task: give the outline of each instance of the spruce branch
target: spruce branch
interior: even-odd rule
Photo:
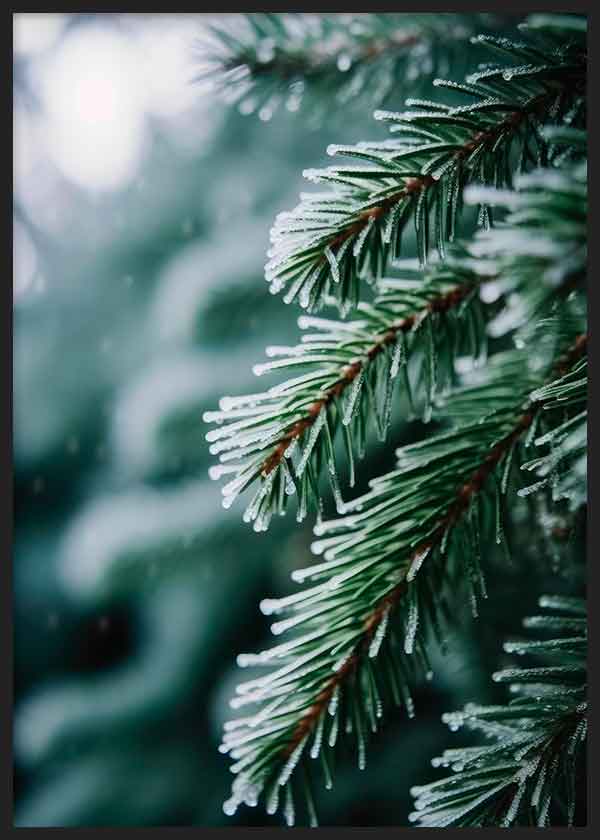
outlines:
[[[219,453],[222,464],[211,469],[213,479],[229,473],[235,475],[223,488],[224,504],[227,508],[239,494],[257,480],[261,484],[246,510],[245,519],[255,522],[255,530],[266,530],[273,513],[284,514],[291,496],[297,496],[299,522],[305,517],[309,504],[319,501],[318,477],[326,469],[339,513],[343,512],[339,459],[334,446],[341,430],[350,471],[349,484],[354,486],[354,458],[364,456],[367,433],[374,422],[379,438],[385,440],[390,423],[394,394],[398,379],[411,406],[412,392],[408,363],[414,360],[412,382],[425,380],[424,420],[429,419],[436,392],[452,378],[454,358],[459,355],[479,355],[485,343],[485,318],[477,290],[483,279],[468,265],[462,265],[462,250],[451,264],[432,267],[424,280],[418,272],[404,267],[402,279],[383,280],[373,305],[362,303],[359,308],[360,320],[345,322],[304,316],[299,319],[300,328],[316,329],[294,347],[267,347],[267,355],[279,357],[274,361],[255,366],[255,373],[276,372],[296,373],[295,377],[259,394],[222,398],[220,412],[206,412],[203,420],[221,424],[207,434],[213,453]]]
[[[544,595],[539,602],[545,613],[525,619],[524,627],[561,634],[546,640],[517,640],[504,644],[504,652],[531,657],[543,657],[546,661],[541,667],[507,668],[492,675],[495,681],[509,684],[513,699],[505,705],[487,706],[468,704],[462,712],[442,716],[453,731],[463,727],[479,732],[492,741],[475,747],[449,749],[432,762],[433,766],[451,767],[455,774],[429,784],[412,788],[416,809],[408,818],[423,827],[445,827],[451,825],[470,827],[525,825],[574,825],[576,803],[574,783],[586,744],[588,710],[585,695],[587,635],[586,630],[586,605],[583,599]]]
[[[486,231],[480,231],[468,249],[474,264],[480,262],[484,271],[496,273],[495,294],[504,295],[506,305],[489,327],[490,336],[497,337],[528,323],[534,328],[547,306],[566,298],[571,292],[584,292],[587,263],[587,166],[585,161],[568,162],[565,158],[563,142],[568,140],[572,155],[585,148],[585,134],[568,130],[557,134],[545,127],[542,132],[551,142],[550,150],[558,162],[554,167],[541,168],[515,178],[513,191],[471,186],[465,192],[465,202],[472,204],[485,203],[491,207],[499,207],[507,213],[503,221]]]
[[[329,192],[304,194],[294,211],[279,214],[272,231],[266,277],[273,293],[285,291],[284,302],[297,301],[312,312],[329,296],[335,298],[345,311],[359,299],[361,278],[371,280],[382,275],[388,262],[400,254],[402,234],[411,216],[414,220],[419,261],[426,264],[432,227],[441,258],[445,252],[445,242],[454,240],[465,187],[473,181],[495,186],[510,186],[513,172],[546,164],[548,146],[540,129],[545,122],[578,126],[584,117],[585,55],[581,43],[568,42],[554,49],[544,63],[532,62],[537,50],[528,44],[515,44],[502,39],[478,38],[479,42],[511,54],[516,63],[490,67],[468,76],[465,84],[437,80],[433,83],[476,99],[475,103],[455,106],[422,100],[407,100],[407,112],[376,112],[375,117],[391,122],[396,139],[353,146],[330,146],[327,152],[361,159],[361,166],[338,166],[304,172],[308,180],[333,186]],[[488,227],[490,218],[487,204],[480,207],[480,222]]]
[[[224,808],[231,814],[242,801],[253,805],[264,791],[269,814],[278,810],[280,790],[286,788],[286,802],[293,801],[291,779],[300,761],[307,768],[308,741],[312,758],[321,758],[328,785],[332,755],[341,728],[352,734],[357,744],[359,766],[364,768],[367,730],[376,731],[385,700],[392,699],[414,714],[408,685],[420,674],[430,672],[425,641],[430,631],[440,638],[445,593],[467,587],[475,615],[478,598],[486,595],[480,564],[480,530],[489,528],[485,496],[491,494],[497,542],[502,540],[501,503],[514,448],[532,426],[537,410],[528,395],[555,374],[569,369],[585,353],[585,339],[581,335],[564,353],[532,368],[523,351],[495,356],[486,383],[472,387],[471,399],[488,401],[491,410],[479,420],[398,450],[398,469],[370,482],[371,491],[347,505],[351,515],[316,526],[315,533],[324,538],[312,545],[314,553],[324,553],[324,562],[292,574],[297,582],[312,580],[316,585],[277,601],[262,601],[262,611],[289,614],[271,627],[275,634],[300,627],[293,639],[257,655],[245,654],[238,658],[239,665],[275,666],[268,674],[241,685],[232,705],[260,704],[258,713],[228,723],[221,748],[235,760],[232,796]],[[564,346],[564,336],[556,336],[545,344]]]
[[[325,15],[297,14],[252,14],[231,17],[210,28],[211,40],[204,44],[201,58],[203,65],[197,80],[206,80],[243,114],[257,113],[266,122],[283,104],[291,113],[302,109],[315,124],[330,111],[332,104],[344,109],[380,105],[408,81],[413,84],[446,69],[460,59],[463,41],[478,28],[489,28],[495,22],[490,15],[348,14]]]
[[[535,484],[522,488],[519,492],[521,496],[549,488],[553,503],[566,499],[570,510],[574,511],[587,503],[587,359],[583,359],[558,379],[541,388],[532,394],[532,401],[553,417],[554,423],[546,422],[546,431],[535,439],[534,444],[542,450],[543,454],[522,464],[522,469],[533,473],[538,480]]]
[[[525,324],[534,324],[558,302],[583,285],[587,255],[587,190],[585,165],[563,163],[561,168],[541,169],[517,178],[514,191],[474,188],[466,192],[466,200],[478,202],[482,197],[491,205],[509,209],[504,223],[488,231],[481,231],[470,241],[452,246],[443,263],[431,263],[424,275],[397,262],[403,279],[379,280],[374,304],[360,303],[356,312],[362,320],[346,322],[302,316],[300,326],[317,329],[296,346],[266,348],[275,361],[255,366],[255,373],[277,372],[294,374],[294,378],[262,393],[222,399],[220,412],[206,412],[205,421],[219,423],[219,428],[206,434],[222,463],[211,470],[212,477],[233,476],[223,488],[224,504],[229,507],[238,494],[256,482],[261,483],[245,514],[258,531],[267,527],[273,513],[283,514],[294,494],[299,501],[298,517],[301,522],[311,504],[319,506],[318,478],[326,470],[340,514],[344,508],[340,483],[340,457],[334,448],[341,428],[351,487],[354,483],[354,459],[364,453],[366,433],[373,424],[382,440],[386,437],[397,379],[410,404],[421,402],[425,422],[429,419],[435,394],[451,383],[454,359],[460,355],[478,357],[485,353],[486,333],[496,337]]]

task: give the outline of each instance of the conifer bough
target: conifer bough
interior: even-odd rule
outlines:
[[[465,38],[478,29],[489,28],[498,21],[490,15],[364,14],[323,15],[299,14],[257,14],[234,16],[209,28],[210,40],[205,44],[202,57],[204,66],[198,76],[198,80],[209,80],[228,103],[236,104],[242,114],[257,113],[262,121],[269,121],[282,105],[290,112],[301,110],[313,124],[318,124],[335,103],[341,108],[373,107],[386,101],[407,78],[414,86],[435,72],[443,71],[458,59]]]
[[[354,486],[356,457],[364,455],[368,430],[374,425],[381,440],[385,439],[390,422],[394,391],[400,390],[414,413],[413,391],[424,394],[422,417],[428,421],[437,391],[452,382],[454,359],[463,355],[477,358],[486,352],[486,330],[497,336],[537,318],[556,297],[564,297],[582,284],[586,261],[586,172],[581,163],[563,165],[563,171],[544,169],[515,179],[516,191],[471,188],[468,200],[484,199],[492,205],[510,209],[503,226],[481,232],[470,242],[452,248],[443,262],[431,265],[423,275],[405,262],[396,264],[402,278],[379,280],[373,305],[362,301],[357,308],[360,320],[343,321],[305,316],[298,319],[301,327],[318,331],[304,336],[301,345],[266,348],[275,361],[255,366],[256,374],[288,372],[296,375],[263,393],[222,399],[220,412],[206,412],[204,420],[221,424],[207,435],[222,463],[211,471],[212,477],[233,476],[223,489],[225,507],[256,481],[260,482],[244,516],[258,530],[264,530],[275,512],[283,514],[294,495],[298,500],[298,520],[305,518],[310,502],[319,504],[318,477],[326,470],[340,514],[344,510],[339,452],[334,448],[341,429],[349,469],[348,484]],[[571,145],[581,143],[580,133],[570,132]],[[564,156],[564,149],[559,145],[556,153]],[[498,297],[505,303],[498,311]]]
[[[220,412],[207,412],[204,420],[222,422],[221,428],[207,434],[215,453],[222,452],[223,465],[212,470],[213,478],[231,470],[236,476],[223,490],[226,506],[255,479],[262,482],[247,511],[246,518],[254,520],[257,531],[267,528],[272,511],[283,513],[289,496],[297,495],[299,521],[306,515],[309,495],[316,495],[317,479],[325,463],[339,513],[345,508],[338,478],[339,466],[334,444],[340,426],[350,467],[349,485],[354,486],[354,455],[363,456],[371,412],[380,438],[385,439],[391,418],[393,391],[398,379],[402,380],[404,392],[411,401],[411,387],[407,368],[408,360],[424,346],[448,337],[447,351],[480,349],[466,322],[477,315],[480,303],[476,293],[479,279],[472,271],[461,269],[458,264],[450,271],[439,269],[426,284],[405,269],[403,280],[389,280],[380,284],[381,292],[373,304],[360,307],[361,320],[345,322],[303,316],[299,326],[319,331],[303,337],[303,343],[295,347],[266,348],[269,355],[284,357],[254,368],[257,374],[273,370],[309,371],[264,393],[222,400]],[[446,377],[452,372],[450,356],[443,367]],[[437,384],[431,380],[427,412]],[[464,339],[459,332],[462,324],[467,326]],[[242,462],[228,466],[241,457]]]
[[[230,723],[222,747],[237,760],[232,768],[236,774],[228,811],[245,801],[250,805],[264,789],[268,812],[277,809],[280,788],[286,787],[286,802],[291,796],[290,777],[307,753],[323,761],[326,784],[330,775],[331,755],[342,727],[356,739],[359,767],[364,767],[367,730],[376,731],[386,694],[413,714],[409,685],[420,672],[430,673],[426,649],[426,626],[442,639],[441,621],[444,609],[440,602],[446,590],[467,586],[467,594],[476,616],[478,597],[487,597],[480,565],[480,532],[489,530],[481,496],[485,490],[495,512],[496,542],[503,541],[501,508],[516,447],[531,428],[542,406],[526,396],[544,378],[563,380],[585,352],[585,336],[579,335],[551,364],[530,372],[522,351],[497,358],[488,382],[471,388],[470,401],[486,399],[496,392],[496,407],[480,420],[399,450],[397,470],[371,482],[371,491],[349,504],[350,516],[318,525],[316,531],[324,538],[312,546],[316,553],[324,552],[324,562],[293,574],[295,581],[315,581],[317,585],[281,600],[262,602],[263,612],[288,612],[289,617],[271,626],[275,634],[302,627],[290,641],[257,655],[239,656],[239,665],[278,665],[269,674],[239,686],[235,706],[259,703],[259,712]],[[521,393],[513,389],[517,372]]]
[[[545,164],[545,142],[538,129],[543,123],[566,121],[570,124],[583,124],[585,60],[579,44],[557,49],[543,65],[530,62],[538,51],[523,44],[512,48],[499,43],[523,62],[477,71],[462,84],[437,80],[436,84],[476,99],[474,104],[449,105],[423,100],[407,100],[416,109],[403,112],[378,112],[374,116],[392,123],[391,131],[399,137],[379,143],[362,143],[355,146],[329,146],[328,153],[355,157],[365,162],[362,166],[331,167],[304,173],[312,181],[334,184],[330,192],[304,194],[296,210],[279,215],[272,232],[266,275],[273,293],[285,291],[284,302],[296,300],[311,311],[321,306],[327,295],[335,297],[344,308],[359,300],[361,276],[368,280],[382,275],[390,257],[399,257],[402,233],[411,215],[414,220],[419,261],[426,263],[432,222],[439,256],[444,257],[445,242],[455,238],[462,191],[473,180],[498,187],[510,185],[515,170]],[[489,210],[484,203],[479,213],[482,224],[489,224]],[[497,42],[489,38],[484,41],[497,47]]]
[[[266,273],[272,289],[311,311],[335,304],[349,320],[303,314],[298,326],[309,331],[298,345],[267,348],[271,361],[255,366],[256,375],[278,371],[291,377],[258,394],[226,398],[204,420],[218,424],[207,436],[221,463],[210,470],[213,477],[232,476],[222,489],[226,508],[244,491],[254,489],[244,516],[259,532],[297,496],[299,521],[313,504],[319,510],[312,549],[322,560],[291,575],[303,588],[283,598],[262,600],[262,612],[278,615],[270,630],[288,639],[259,653],[240,654],[238,664],[267,671],[239,686],[231,705],[251,712],[226,724],[221,751],[230,754],[235,777],[225,811],[263,800],[268,814],[280,811],[291,826],[299,806],[310,825],[318,824],[312,787],[319,776],[331,788],[334,758],[343,740],[354,744],[359,767],[365,767],[367,738],[393,703],[413,717],[412,686],[423,676],[432,676],[427,649],[436,640],[444,650],[456,610],[467,603],[475,617],[487,592],[482,567],[496,548],[509,552],[517,507],[539,501],[567,516],[586,508],[587,328],[585,300],[587,197],[585,114],[585,18],[533,14],[521,25],[525,38],[517,42],[485,34],[476,43],[503,56],[502,63],[481,65],[463,82],[435,82],[455,104],[409,99],[406,112],[377,115],[391,122],[391,139],[331,149],[361,159],[360,167],[333,167],[308,174],[314,180],[334,185],[329,192],[304,195],[298,208],[276,220]],[[574,821],[575,759],[585,741],[586,713],[581,663],[585,644],[582,601],[562,597],[542,603],[573,615],[534,619],[528,623],[577,632],[545,643],[519,643],[510,650],[558,657],[558,665],[500,672],[494,679],[514,681],[515,701],[505,707],[474,707],[447,719],[452,728],[463,723],[497,737],[497,745],[447,752],[441,762],[453,763],[457,776],[418,789],[414,820],[426,826],[540,824]],[[347,462],[347,485],[355,486],[355,459],[364,456],[372,427],[385,440],[397,392],[405,414],[436,420],[434,432],[396,451],[396,468],[370,481],[368,491],[350,501],[343,498],[340,464]],[[401,236],[411,215],[415,225],[417,260],[399,262]],[[323,522],[321,477],[328,476],[339,517]],[[463,203],[479,205],[480,230],[473,234],[461,212]],[[534,521],[541,546],[544,523]],[[438,254],[431,254],[431,229]]]
[[[464,827],[509,826],[513,824],[542,827],[551,824],[551,817],[573,826],[577,803],[575,781],[581,775],[587,730],[587,707],[585,686],[587,637],[586,607],[584,599],[545,595],[538,601],[545,613],[525,619],[523,626],[541,631],[560,631],[561,636],[545,640],[505,642],[504,650],[508,653],[548,660],[542,667],[507,668],[492,675],[496,682],[509,683],[513,698],[509,704],[488,707],[470,704],[462,712],[445,715],[444,720],[454,732],[462,726],[481,733],[493,742],[474,747],[449,749],[431,763],[435,766],[451,767],[455,775],[412,789],[416,809],[409,818],[423,827],[443,827],[455,824]]]

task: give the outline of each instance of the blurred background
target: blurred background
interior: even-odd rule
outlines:
[[[305,167],[324,164],[327,144],[385,136],[366,110],[333,109],[329,119],[316,124],[287,109],[246,117],[191,82],[200,56],[194,44],[209,15],[29,14],[14,15],[14,451],[15,539],[13,556],[15,825],[21,826],[173,825],[266,824],[273,821],[260,809],[241,809],[233,819],[222,814],[230,780],[226,759],[216,751],[237,675],[235,656],[268,643],[268,624],[258,611],[259,598],[288,591],[290,570],[307,562],[312,522],[298,528],[293,515],[258,535],[241,522],[242,505],[224,511],[218,486],[208,478],[209,456],[202,416],[223,395],[253,391],[251,364],[262,359],[264,344],[288,343],[299,311],[269,294],[262,274],[270,227],[277,212],[295,205]],[[349,761],[340,771],[333,791],[324,791],[317,803],[322,824],[406,824],[410,785],[431,778],[430,758],[450,743],[440,715],[470,699],[491,698],[489,673],[499,651],[497,624],[514,627],[513,617],[501,616],[474,629],[468,620],[449,657],[436,661],[437,679],[417,691],[417,718],[410,722],[397,712],[371,747],[366,774]],[[418,435],[419,423],[403,424],[399,412],[390,444],[373,446],[362,472],[364,480],[389,466],[391,447]],[[505,565],[501,585],[515,587]],[[523,612],[536,600],[523,593]],[[407,91],[398,90],[395,103],[399,107]]]

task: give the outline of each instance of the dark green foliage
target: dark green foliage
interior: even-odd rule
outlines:
[[[335,103],[340,108],[372,108],[383,103],[404,86],[420,84],[435,73],[446,72],[460,60],[464,39],[474,32],[498,23],[492,15],[428,14],[342,14],[332,15],[290,14],[284,15],[271,13],[234,16],[210,28],[212,37],[201,54],[206,66],[200,70],[199,79],[208,79],[222,92],[226,102],[237,105],[242,114],[258,113],[261,120],[268,121],[280,106],[294,113],[300,109],[314,124],[324,117]]]
[[[230,472],[236,477],[223,488],[225,506],[253,482],[260,481],[260,487],[247,509],[245,519],[254,520],[256,530],[265,530],[273,513],[284,513],[290,496],[299,498],[298,521],[306,516],[308,503],[319,499],[317,480],[325,465],[339,512],[344,508],[339,476],[339,457],[333,444],[341,436],[349,466],[349,486],[354,486],[354,458],[364,456],[367,432],[373,424],[381,440],[385,440],[390,422],[394,391],[400,389],[411,402],[410,361],[429,360],[411,375],[418,387],[423,379],[428,380],[424,412],[427,420],[438,388],[445,386],[453,374],[453,362],[456,355],[479,353],[483,337],[484,319],[478,294],[479,277],[457,261],[452,267],[437,266],[424,283],[415,270],[402,269],[402,279],[382,280],[374,304],[360,303],[357,312],[361,319],[347,322],[304,316],[299,319],[299,327],[311,330],[296,347],[267,347],[267,355],[280,358],[255,367],[255,374],[284,371],[296,375],[263,393],[221,399],[221,412],[208,412],[203,419],[223,424],[207,434],[213,453],[221,453],[222,466],[213,468],[213,477]]]
[[[451,767],[455,775],[412,789],[416,808],[409,818],[426,827],[461,826],[465,827],[573,825],[576,818],[576,783],[579,779],[587,732],[586,676],[587,625],[585,600],[576,598],[543,596],[538,604],[547,611],[524,620],[525,627],[552,634],[551,639],[511,641],[504,645],[505,652],[539,660],[533,666],[506,668],[492,675],[495,682],[508,683],[513,698],[504,705],[488,706],[468,705],[462,712],[445,715],[445,720],[453,731],[463,727],[485,735],[489,741],[480,746],[449,749],[431,763],[435,766]]]
[[[413,219],[419,262],[426,263],[431,241],[443,259],[446,241],[455,239],[464,188],[473,181],[497,187],[510,186],[515,173],[548,163],[548,144],[539,128],[549,122],[581,127],[585,118],[585,58],[581,42],[565,42],[547,55],[543,64],[538,46],[486,39],[485,44],[507,53],[512,60],[472,73],[464,84],[436,80],[436,84],[460,93],[460,104],[453,105],[425,100],[408,100],[405,112],[378,112],[374,116],[391,123],[391,140],[329,147],[328,152],[358,158],[359,166],[336,166],[304,173],[311,181],[332,185],[329,192],[305,194],[293,212],[280,214],[271,233],[272,245],[265,274],[273,292],[283,291],[286,303],[298,299],[301,306],[314,311],[329,294],[346,307],[358,301],[362,277],[367,281],[382,275],[390,259],[400,256],[402,235],[409,220]],[[480,206],[480,223],[489,225],[490,217],[487,202]]]
[[[555,354],[530,362],[522,351],[495,355],[484,371],[485,381],[456,392],[455,416],[462,406],[493,406],[488,412],[481,408],[477,419],[397,451],[397,469],[370,482],[370,490],[346,505],[348,516],[316,525],[313,553],[323,554],[323,562],[293,573],[296,582],[311,581],[312,587],[279,600],[262,601],[263,612],[286,615],[272,626],[275,635],[292,629],[292,639],[261,654],[238,657],[239,665],[275,666],[268,674],[239,686],[235,707],[260,704],[254,714],[229,723],[222,747],[237,761],[233,768],[236,776],[228,809],[234,810],[241,801],[252,804],[263,790],[270,810],[286,807],[277,797],[309,750],[329,768],[334,761],[329,752],[345,731],[357,742],[359,767],[364,765],[367,732],[376,731],[386,703],[394,702],[414,713],[409,687],[417,675],[430,672],[426,648],[432,633],[441,642],[448,609],[447,596],[462,590],[476,617],[478,599],[487,595],[480,564],[482,538],[502,539],[501,499],[507,492],[514,450],[523,444],[536,416],[530,395],[535,386],[552,378],[555,368],[574,365],[583,347],[558,331],[545,343]],[[575,318],[570,325],[573,331],[582,324]]]
[[[502,62],[482,64],[461,83],[435,80],[449,101],[408,100],[406,112],[375,115],[391,123],[391,139],[328,149],[360,160],[358,166],[337,166],[304,174],[328,185],[329,191],[303,195],[297,209],[276,219],[266,271],[271,290],[311,311],[335,305],[345,318],[301,316],[299,326],[310,331],[298,345],[267,348],[272,361],[254,367],[257,375],[277,370],[292,376],[262,393],[228,398],[204,419],[221,425],[207,434],[221,460],[212,477],[230,472],[232,479],[223,489],[225,507],[250,486],[254,493],[243,517],[259,532],[297,496],[299,522],[311,507],[319,510],[312,549],[323,560],[291,575],[309,587],[260,604],[264,614],[279,614],[272,633],[290,633],[288,640],[261,653],[240,655],[240,666],[267,670],[239,686],[232,707],[250,707],[250,714],[227,723],[221,751],[231,754],[235,778],[225,812],[263,800],[269,813],[281,812],[291,826],[300,805],[303,820],[317,824],[312,788],[316,780],[330,787],[342,742],[351,742],[360,768],[365,767],[367,738],[394,704],[414,715],[412,692],[423,676],[431,677],[431,644],[446,648],[446,635],[466,609],[477,617],[488,594],[483,570],[493,549],[508,551],[507,534],[538,499],[573,514],[586,504],[587,333],[585,303],[587,192],[585,117],[585,21],[571,16],[533,15],[522,25],[523,41],[483,34],[474,41]],[[584,737],[578,697],[568,692],[566,721],[558,715],[560,700],[536,707],[525,735],[514,725],[519,748],[502,740],[490,775],[465,776],[464,787],[432,787],[422,794],[423,822],[460,821],[467,813],[490,825],[514,822],[530,780],[541,778],[529,817],[543,824],[555,817],[547,802],[556,792],[558,739]],[[366,492],[348,501],[339,475],[352,487],[371,429],[384,441],[397,395],[407,418],[421,417],[429,434],[396,450],[396,468],[370,480]],[[518,672],[519,679],[551,680],[571,672],[570,656],[582,656],[584,639],[520,648],[563,656],[555,670]],[[340,517],[323,522],[321,474],[327,474]],[[416,260],[399,261],[401,240],[412,218]],[[466,713],[465,722],[513,714],[496,708]],[[472,234],[461,209],[478,204],[478,230]],[[474,765],[486,750],[462,751],[460,762]],[[520,764],[541,742],[546,737],[538,763]],[[568,773],[567,811],[572,816],[574,774]],[[488,810],[481,790],[505,796]],[[489,731],[508,736],[508,727],[495,723]],[[531,706],[529,689],[518,688]]]
[[[491,335],[498,335],[524,323],[536,324],[535,320],[555,297],[565,298],[572,290],[584,291],[587,260],[587,165],[585,160],[569,164],[560,150],[561,146],[553,143],[550,150],[561,158],[558,166],[544,168],[515,177],[514,190],[497,190],[471,186],[464,196],[469,203],[485,202],[488,206],[508,210],[503,220],[476,236],[469,250],[480,270],[496,275],[495,293],[508,297],[517,290],[520,294],[513,297],[499,321],[491,326]],[[580,143],[585,151],[585,136],[570,129],[562,131],[561,137],[571,139],[570,156],[578,156]],[[554,137],[554,131],[544,126],[543,136]]]
[[[256,530],[266,530],[273,513],[283,514],[294,494],[299,499],[298,518],[301,522],[310,505],[317,506],[320,496],[317,480],[325,467],[339,511],[343,511],[340,457],[334,442],[342,436],[351,487],[354,483],[355,457],[364,454],[369,427],[374,425],[381,440],[386,438],[395,391],[401,391],[411,405],[413,390],[419,398],[422,416],[427,422],[436,393],[452,383],[454,360],[461,355],[483,360],[486,352],[486,329],[495,336],[536,321],[556,300],[582,288],[587,255],[586,238],[587,193],[585,163],[571,164],[563,160],[562,169],[542,169],[517,178],[515,191],[484,190],[486,203],[510,209],[504,222],[449,250],[444,261],[431,264],[423,275],[406,261],[394,263],[400,277],[378,280],[374,302],[357,304],[359,319],[347,321],[301,316],[299,326],[313,330],[297,346],[266,348],[273,361],[255,366],[255,374],[293,372],[293,379],[274,385],[266,392],[222,399],[220,412],[207,412],[203,418],[220,426],[207,434],[213,454],[219,454],[222,465],[213,468],[212,477],[233,476],[223,488],[224,504],[229,507],[238,494],[257,481],[261,484],[247,509],[246,518],[255,522]],[[475,187],[466,198],[477,201],[482,190]]]
[[[524,495],[550,487],[553,501],[567,500],[570,509],[575,510],[586,504],[587,494],[587,359],[583,360],[558,380],[541,388],[532,395],[535,404],[540,405],[544,413],[548,412],[554,420],[554,424],[544,423],[550,428],[534,440],[535,445],[540,448],[543,454],[523,464],[522,469],[530,471],[539,479],[536,483],[519,491]]]

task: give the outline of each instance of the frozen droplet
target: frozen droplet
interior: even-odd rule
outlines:
[[[395,379],[401,366],[406,363],[406,354],[405,337],[403,331],[399,330],[396,337],[396,341],[394,345],[390,367],[390,378]]]
[[[278,610],[279,606],[279,601],[272,599],[264,599],[260,601],[259,608],[262,613],[267,616],[272,614]]]
[[[431,546],[428,546],[414,554],[409,568],[406,574],[406,581],[409,582],[415,578],[423,562],[430,552],[431,550]]]
[[[336,64],[339,71],[342,72],[347,72],[351,68],[352,64],[352,59],[347,53],[343,53],[338,56]]]
[[[375,658],[379,652],[386,633],[389,621],[389,610],[387,610],[379,623],[369,647],[368,654],[370,658]]]
[[[286,796],[284,810],[284,817],[287,825],[290,827],[294,826],[295,818],[295,814],[294,807],[291,790],[289,784],[286,788]]]
[[[286,785],[295,769],[302,754],[308,736],[305,736],[299,744],[295,748],[288,759],[278,779],[278,784],[282,787]]]
[[[336,284],[340,282],[340,274],[339,265],[336,257],[329,246],[325,250],[325,255],[329,263],[333,280]]]
[[[452,732],[457,731],[463,725],[465,720],[465,716],[463,712],[450,712],[442,714],[442,721],[449,727]]]
[[[279,293],[284,289],[285,283],[283,279],[279,277],[276,277],[270,282],[269,289],[270,294],[275,295]]]
[[[353,246],[353,254],[356,259],[360,257],[367,238],[375,221],[375,217],[370,215],[368,221],[356,239]]]
[[[301,103],[301,97],[297,94],[291,94],[286,101],[286,106],[287,110],[293,113],[298,111],[300,107]]]
[[[362,770],[366,769],[366,748],[365,743],[363,738],[361,737],[358,743],[358,769]]]
[[[279,635],[287,629],[288,625],[288,621],[282,621],[280,622],[276,622],[271,625],[271,632],[275,635]]]
[[[336,686],[329,701],[328,706],[328,714],[332,717],[336,715],[337,710],[339,702],[340,695],[340,691],[339,686]]]
[[[349,392],[342,419],[343,424],[346,426],[350,425],[357,411],[359,403],[359,397],[364,380],[365,373],[362,366],[353,381]]]
[[[284,476],[285,485],[284,490],[286,495],[294,495],[296,492],[296,486],[292,476],[285,460],[280,462],[280,468],[282,469]]]
[[[224,466],[218,465],[214,465],[210,467],[208,472],[209,476],[212,480],[218,480],[224,474],[232,470]]]
[[[256,664],[258,659],[257,655],[251,654],[239,654],[236,658],[236,662],[239,668],[243,668],[252,666]]]
[[[298,355],[298,352],[297,348],[286,346],[274,345],[270,345],[265,348],[265,354],[270,358],[279,356],[283,356]]]
[[[417,632],[419,615],[418,606],[415,593],[413,596],[409,605],[405,631],[404,648],[405,654],[412,654]]]
[[[271,38],[263,38],[259,43],[257,47],[256,54],[259,62],[265,64],[271,62],[275,56],[275,41]]]
[[[232,797],[223,803],[223,809],[224,813],[228,816],[233,816],[237,809],[239,802]]]
[[[313,759],[317,759],[319,755],[321,748],[325,720],[325,716],[322,714],[319,720],[315,733],[313,744],[311,745],[310,756]]]
[[[291,442],[288,446],[284,453],[284,457],[287,459],[290,459],[298,447],[298,440],[295,436]]]
[[[266,810],[269,815],[273,815],[277,812],[279,801],[279,796],[280,788],[278,785],[274,785],[272,789],[266,804]]]
[[[324,424],[326,420],[326,413],[325,409],[321,409],[310,430],[309,436],[301,457],[296,468],[296,474],[298,477],[302,476]]]
[[[255,98],[249,97],[242,100],[238,106],[238,109],[241,114],[246,116],[252,114],[255,110],[257,106],[257,102]]]
[[[331,727],[328,738],[328,743],[330,747],[334,748],[337,741],[337,739],[339,728],[339,715],[334,715]]]
[[[346,506],[342,496],[341,490],[334,462],[331,460],[328,461],[328,473],[336,508],[338,514],[343,515],[346,510]]]
[[[260,109],[258,113],[259,119],[264,122],[270,121],[272,117],[274,112],[273,107],[268,105],[263,105]]]

